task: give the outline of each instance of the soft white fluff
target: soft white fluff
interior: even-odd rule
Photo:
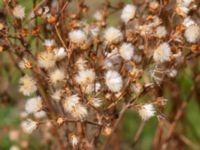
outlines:
[[[46,117],[46,112],[42,110],[43,111],[39,111],[34,113],[34,117],[39,119],[42,118]]]
[[[136,6],[129,4],[128,4],[123,8],[121,16],[121,20],[126,23],[133,18],[134,18],[136,11]]]
[[[81,99],[77,96],[79,95],[74,94],[76,95],[72,95],[66,98],[63,104],[65,111],[70,112],[72,112],[76,105],[79,104],[79,99]]]
[[[76,135],[72,135],[70,138],[70,141],[73,147],[74,147],[78,144],[79,140],[77,136]]]
[[[34,113],[40,111],[42,108],[42,100],[40,96],[36,96],[38,97],[34,97],[27,100],[25,105],[25,109],[27,113]]]
[[[186,17],[183,22],[182,24],[186,27],[188,27],[194,24],[195,24],[195,22],[192,18],[191,20],[191,17]]]
[[[42,68],[48,69],[54,67],[55,65],[56,59],[55,55],[51,52],[44,51],[40,53],[39,52],[38,59],[38,65]]]
[[[82,44],[87,40],[87,36],[86,35],[82,30],[78,29],[76,30],[74,30],[69,33],[69,38],[71,42],[78,44]]]
[[[155,111],[156,112],[154,107],[153,104],[146,104],[142,106],[141,107],[138,112],[139,112],[140,117],[141,115],[142,120],[146,121],[155,115]]]
[[[79,99],[78,95],[75,94],[75,95],[70,96],[66,98],[63,104],[65,111],[70,113],[73,117],[77,119],[81,119],[81,120],[85,118],[86,117],[88,113],[86,107],[82,104],[79,102],[80,97]]]
[[[22,77],[21,77],[19,82],[20,84],[20,86],[19,91],[25,95],[25,96],[29,96],[37,90],[36,81],[31,77],[27,75],[26,75]]]
[[[93,16],[97,21],[102,21],[103,20],[103,16],[101,12],[100,11],[96,11]]]
[[[63,70],[61,69],[56,69],[50,73],[50,82],[54,84],[55,84],[64,80],[65,76],[65,74]]]
[[[134,52],[134,48],[132,44],[130,43],[123,43],[120,48],[119,51],[120,54],[122,58],[126,60],[130,60],[133,56]]]
[[[106,84],[111,91],[114,92],[119,92],[121,90],[123,83],[123,81],[121,75],[116,71],[112,70],[108,70],[105,75]]]
[[[27,134],[31,134],[37,127],[37,122],[34,121],[30,119],[23,121],[21,125],[22,128],[24,132],[29,133]]]
[[[16,18],[21,19],[23,19],[25,16],[25,8],[23,6],[19,5],[18,5],[16,6],[15,6],[13,10],[13,14]]]
[[[116,43],[120,42],[123,38],[123,35],[120,30],[114,27],[110,27],[106,29],[104,33],[104,38],[106,41],[106,43]]]
[[[158,38],[162,38],[166,36],[167,35],[167,31],[165,27],[166,26],[160,26],[156,28],[156,35]]]
[[[85,70],[81,70],[78,72],[78,76],[77,74],[75,78],[77,80],[75,81],[81,85],[86,85],[90,84],[94,82],[96,76],[94,70],[92,69],[89,69]]]
[[[185,31],[184,35],[187,41],[191,43],[193,43],[197,42],[197,41],[200,37],[200,27],[196,24],[192,24],[194,25],[189,26]]]
[[[98,98],[91,98],[89,101],[89,103],[95,107],[97,107],[97,108],[101,106],[102,104],[102,99]]]
[[[67,56],[67,54],[64,48],[62,47],[54,49],[54,53],[56,58],[56,60],[61,60]]]
[[[159,62],[162,63],[166,61],[169,61],[172,54],[171,49],[169,44],[165,42],[165,43],[160,44],[158,48],[154,51],[154,53],[153,57],[155,62]]]
[[[87,117],[88,113],[88,112],[85,106],[79,103],[80,104],[77,104],[71,113],[71,114],[74,118],[83,120],[83,119]]]
[[[51,47],[55,45],[55,41],[51,39],[46,39],[44,43],[45,46],[47,47]]]

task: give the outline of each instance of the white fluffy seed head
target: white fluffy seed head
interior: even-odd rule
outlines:
[[[22,77],[21,77],[19,82],[20,84],[20,86],[19,91],[25,95],[25,96],[29,96],[37,90],[36,81],[31,77],[27,75],[26,75]]]
[[[51,52],[44,51],[44,52],[39,53],[38,58],[38,65],[42,68],[47,69],[51,68],[55,66],[56,59],[55,55]]]
[[[26,119],[28,120],[23,121],[21,125],[22,128],[24,132],[29,133],[27,134],[31,134],[37,127],[37,122],[34,121],[30,119]]]
[[[38,119],[46,117],[46,112],[42,110],[43,111],[39,111],[34,113],[34,117]]]
[[[61,60],[67,56],[67,54],[64,48],[62,47],[54,49],[54,54],[56,58],[57,61]]]
[[[94,82],[96,76],[94,70],[92,69],[89,69],[85,70],[80,70],[78,73],[78,75],[76,75],[75,79],[78,84],[82,85],[86,85],[90,84]]]
[[[131,60],[131,59],[133,56],[134,52],[134,48],[132,44],[130,43],[123,43],[120,48],[119,51],[121,57],[126,60]]]
[[[194,25],[190,25],[185,31],[184,35],[186,39],[189,43],[194,43],[198,41],[200,37],[200,27],[196,24],[192,24]]]
[[[85,106],[79,103],[79,104],[76,105],[71,113],[74,118],[83,120],[83,119],[87,117],[88,113],[88,112]]]
[[[108,70],[105,75],[106,84],[111,91],[114,92],[119,92],[121,90],[123,83],[123,81],[121,75],[116,71],[112,70]]]
[[[70,96],[66,98],[63,104],[65,111],[70,113],[73,117],[77,119],[81,119],[81,120],[85,118],[86,117],[88,113],[86,107],[84,105],[80,104],[78,95],[75,94],[75,95]]]
[[[74,148],[77,144],[78,144],[79,140],[77,136],[73,134],[72,136],[71,134],[70,141],[70,142]]]
[[[30,114],[30,113],[34,113],[40,111],[42,108],[42,100],[40,96],[35,97],[31,98],[26,101],[25,108],[26,112]]]
[[[103,13],[102,15],[101,11],[96,11],[93,16],[97,21],[102,21],[103,19]]]
[[[80,99],[77,94],[73,95],[72,95],[66,98],[63,104],[64,108],[66,112],[72,112],[76,105],[79,104],[79,99]]]
[[[152,117],[156,115],[155,114],[156,112],[154,107],[153,104],[146,104],[142,106],[141,107],[138,111],[139,115],[141,116],[142,120],[146,121]]]
[[[13,14],[16,18],[21,19],[23,19],[25,16],[25,8],[23,6],[19,5],[18,5],[16,6],[15,6],[13,10]]]
[[[158,38],[162,38],[166,36],[167,35],[167,31],[165,27],[166,26],[160,26],[156,28],[156,35]]]
[[[183,22],[182,24],[187,28],[188,27],[194,24],[195,24],[195,22],[192,18],[191,20],[191,17],[186,17]]]
[[[104,38],[106,41],[106,43],[115,43],[115,44],[119,42],[123,39],[123,35],[120,30],[114,27],[110,27],[106,29],[104,33]]]
[[[47,47],[51,47],[55,46],[55,41],[51,39],[46,39],[44,43],[45,46]]]
[[[63,70],[61,69],[56,69],[50,73],[50,81],[51,83],[56,84],[59,82],[63,81],[65,77],[65,74]]]
[[[165,42],[165,43],[160,44],[158,48],[154,51],[153,57],[155,62],[159,63],[163,63],[164,62],[169,61],[172,54],[171,49],[169,44]]]
[[[130,20],[134,18],[136,11],[136,6],[129,4],[128,4],[123,8],[121,16],[121,20],[126,23]]]
[[[86,42],[87,38],[86,34],[81,30],[79,29],[75,30],[74,30],[69,33],[69,35],[68,35],[71,42],[77,44],[82,44]]]
[[[101,106],[103,102],[102,99],[98,98],[91,98],[89,101],[90,104],[97,108]]]

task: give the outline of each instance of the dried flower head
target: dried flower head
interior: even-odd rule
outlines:
[[[156,50],[154,52],[153,57],[155,62],[163,63],[164,62],[169,61],[172,54],[171,49],[169,44],[165,42],[165,43],[160,44]]]
[[[131,60],[131,59],[133,56],[134,52],[134,48],[132,44],[130,43],[123,43],[119,49],[120,56],[124,59],[127,60]]]
[[[197,24],[193,24],[191,25],[187,28],[186,29],[184,35],[187,41],[191,43],[193,43],[197,42],[197,41],[200,37],[200,28]]]
[[[70,112],[72,112],[76,105],[79,104],[80,97],[79,99],[78,95],[74,94],[76,95],[72,95],[66,98],[63,104],[63,105],[65,109],[65,111]]]
[[[26,120],[21,123],[21,128],[22,126],[23,131],[29,134],[31,134],[37,127],[37,122],[34,121],[30,119],[28,119]]]
[[[61,82],[64,80],[65,76],[65,74],[63,70],[61,69],[56,68],[58,69],[56,69],[51,72],[50,73],[49,77],[50,75],[50,82],[54,84],[58,84],[56,83]]]
[[[25,95],[25,96],[29,96],[37,90],[36,81],[31,77],[27,75],[26,75],[22,77],[21,77],[19,82],[20,84],[20,86],[19,91]]]
[[[53,49],[55,46],[55,41],[52,39],[46,39],[44,43],[45,46],[48,51],[54,50]]]
[[[88,114],[87,108],[83,105],[79,103],[80,104],[75,105],[75,106],[72,112],[71,111],[71,115],[75,118],[80,119],[82,120],[86,118]]]
[[[99,107],[102,105],[102,100],[99,98],[91,98],[89,101],[89,103],[93,106],[98,108]]]
[[[79,29],[78,30],[74,30],[69,33],[69,38],[71,42],[79,45],[84,44],[82,43],[86,42],[87,38],[86,34],[84,33],[85,32]]]
[[[77,145],[79,142],[79,140],[77,136],[73,134],[74,135],[71,135],[70,139],[70,143],[71,143],[73,147],[77,146]]]
[[[106,43],[115,43],[113,44],[120,42],[123,38],[123,36],[120,30],[114,27],[110,27],[106,29],[104,33],[104,38],[106,41]]]
[[[153,104],[145,104],[139,108],[138,112],[142,119],[142,120],[146,121],[155,115],[155,111],[156,112],[154,107]]]
[[[27,113],[34,113],[40,111],[42,108],[42,100],[40,96],[36,96],[38,97],[35,97],[28,99],[25,105],[25,109]]]
[[[123,85],[123,81],[121,75],[116,71],[112,70],[108,70],[105,75],[106,84],[111,91],[114,92],[119,92],[121,89]]]
[[[57,61],[64,59],[67,55],[67,53],[65,49],[66,48],[61,47],[59,48],[55,48],[54,50],[54,54]]]
[[[158,38],[162,38],[166,36],[167,35],[167,31],[165,27],[166,26],[160,26],[156,28],[156,35]]]
[[[81,70],[79,71],[77,76],[75,78],[77,83],[79,83],[81,85],[86,85],[90,84],[94,82],[96,76],[94,70],[92,69],[88,69],[84,70]]]
[[[136,6],[131,4],[127,4],[127,6],[126,4],[122,11],[121,18],[122,21],[126,23],[130,20],[134,18],[136,11]]]
[[[41,68],[48,69],[54,67],[56,61],[56,57],[55,56],[52,52],[44,51],[40,53],[39,52],[38,59],[38,64]]]

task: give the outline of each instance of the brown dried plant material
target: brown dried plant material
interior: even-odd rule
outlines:
[[[23,28],[21,31],[22,38],[23,37],[27,37],[29,33],[28,29],[27,28]]]
[[[33,28],[32,33],[34,36],[38,36],[41,31],[41,28],[38,26],[37,26]]]

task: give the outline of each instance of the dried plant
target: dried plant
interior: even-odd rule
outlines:
[[[185,68],[188,63],[192,61],[194,69],[197,67],[197,59],[200,53],[199,49],[200,35],[200,22],[199,15],[200,3],[196,0],[149,0],[137,1],[128,4],[121,2],[113,4],[108,0],[103,1],[94,14],[91,13],[92,6],[89,7],[84,0],[80,0],[75,2],[70,0],[33,0],[33,8],[27,13],[27,9],[15,0],[3,0],[3,8],[1,13],[0,28],[1,39],[0,44],[0,49],[1,53],[7,53],[12,61],[14,66],[20,71],[19,87],[18,91],[25,96],[26,100],[21,114],[22,120],[21,126],[24,133],[31,134],[37,130],[41,131],[40,136],[51,143],[50,149],[88,149],[115,149],[111,142],[116,134],[119,126],[123,121],[123,116],[126,111],[131,109],[138,113],[141,118],[141,124],[135,136],[133,143],[137,142],[145,123],[152,117],[157,117],[159,124],[157,136],[154,140],[154,149],[163,149],[174,148],[170,143],[170,139],[177,134],[175,130],[177,121],[181,117],[188,102],[195,91],[196,83],[199,83],[199,73],[194,73],[194,84],[187,99],[181,104],[172,123],[168,120],[167,116],[163,114],[164,107],[168,101],[163,94],[163,88],[173,83],[174,79],[179,72]],[[109,25],[109,19],[116,14],[118,22],[114,25]],[[163,128],[167,130],[160,134]]]

